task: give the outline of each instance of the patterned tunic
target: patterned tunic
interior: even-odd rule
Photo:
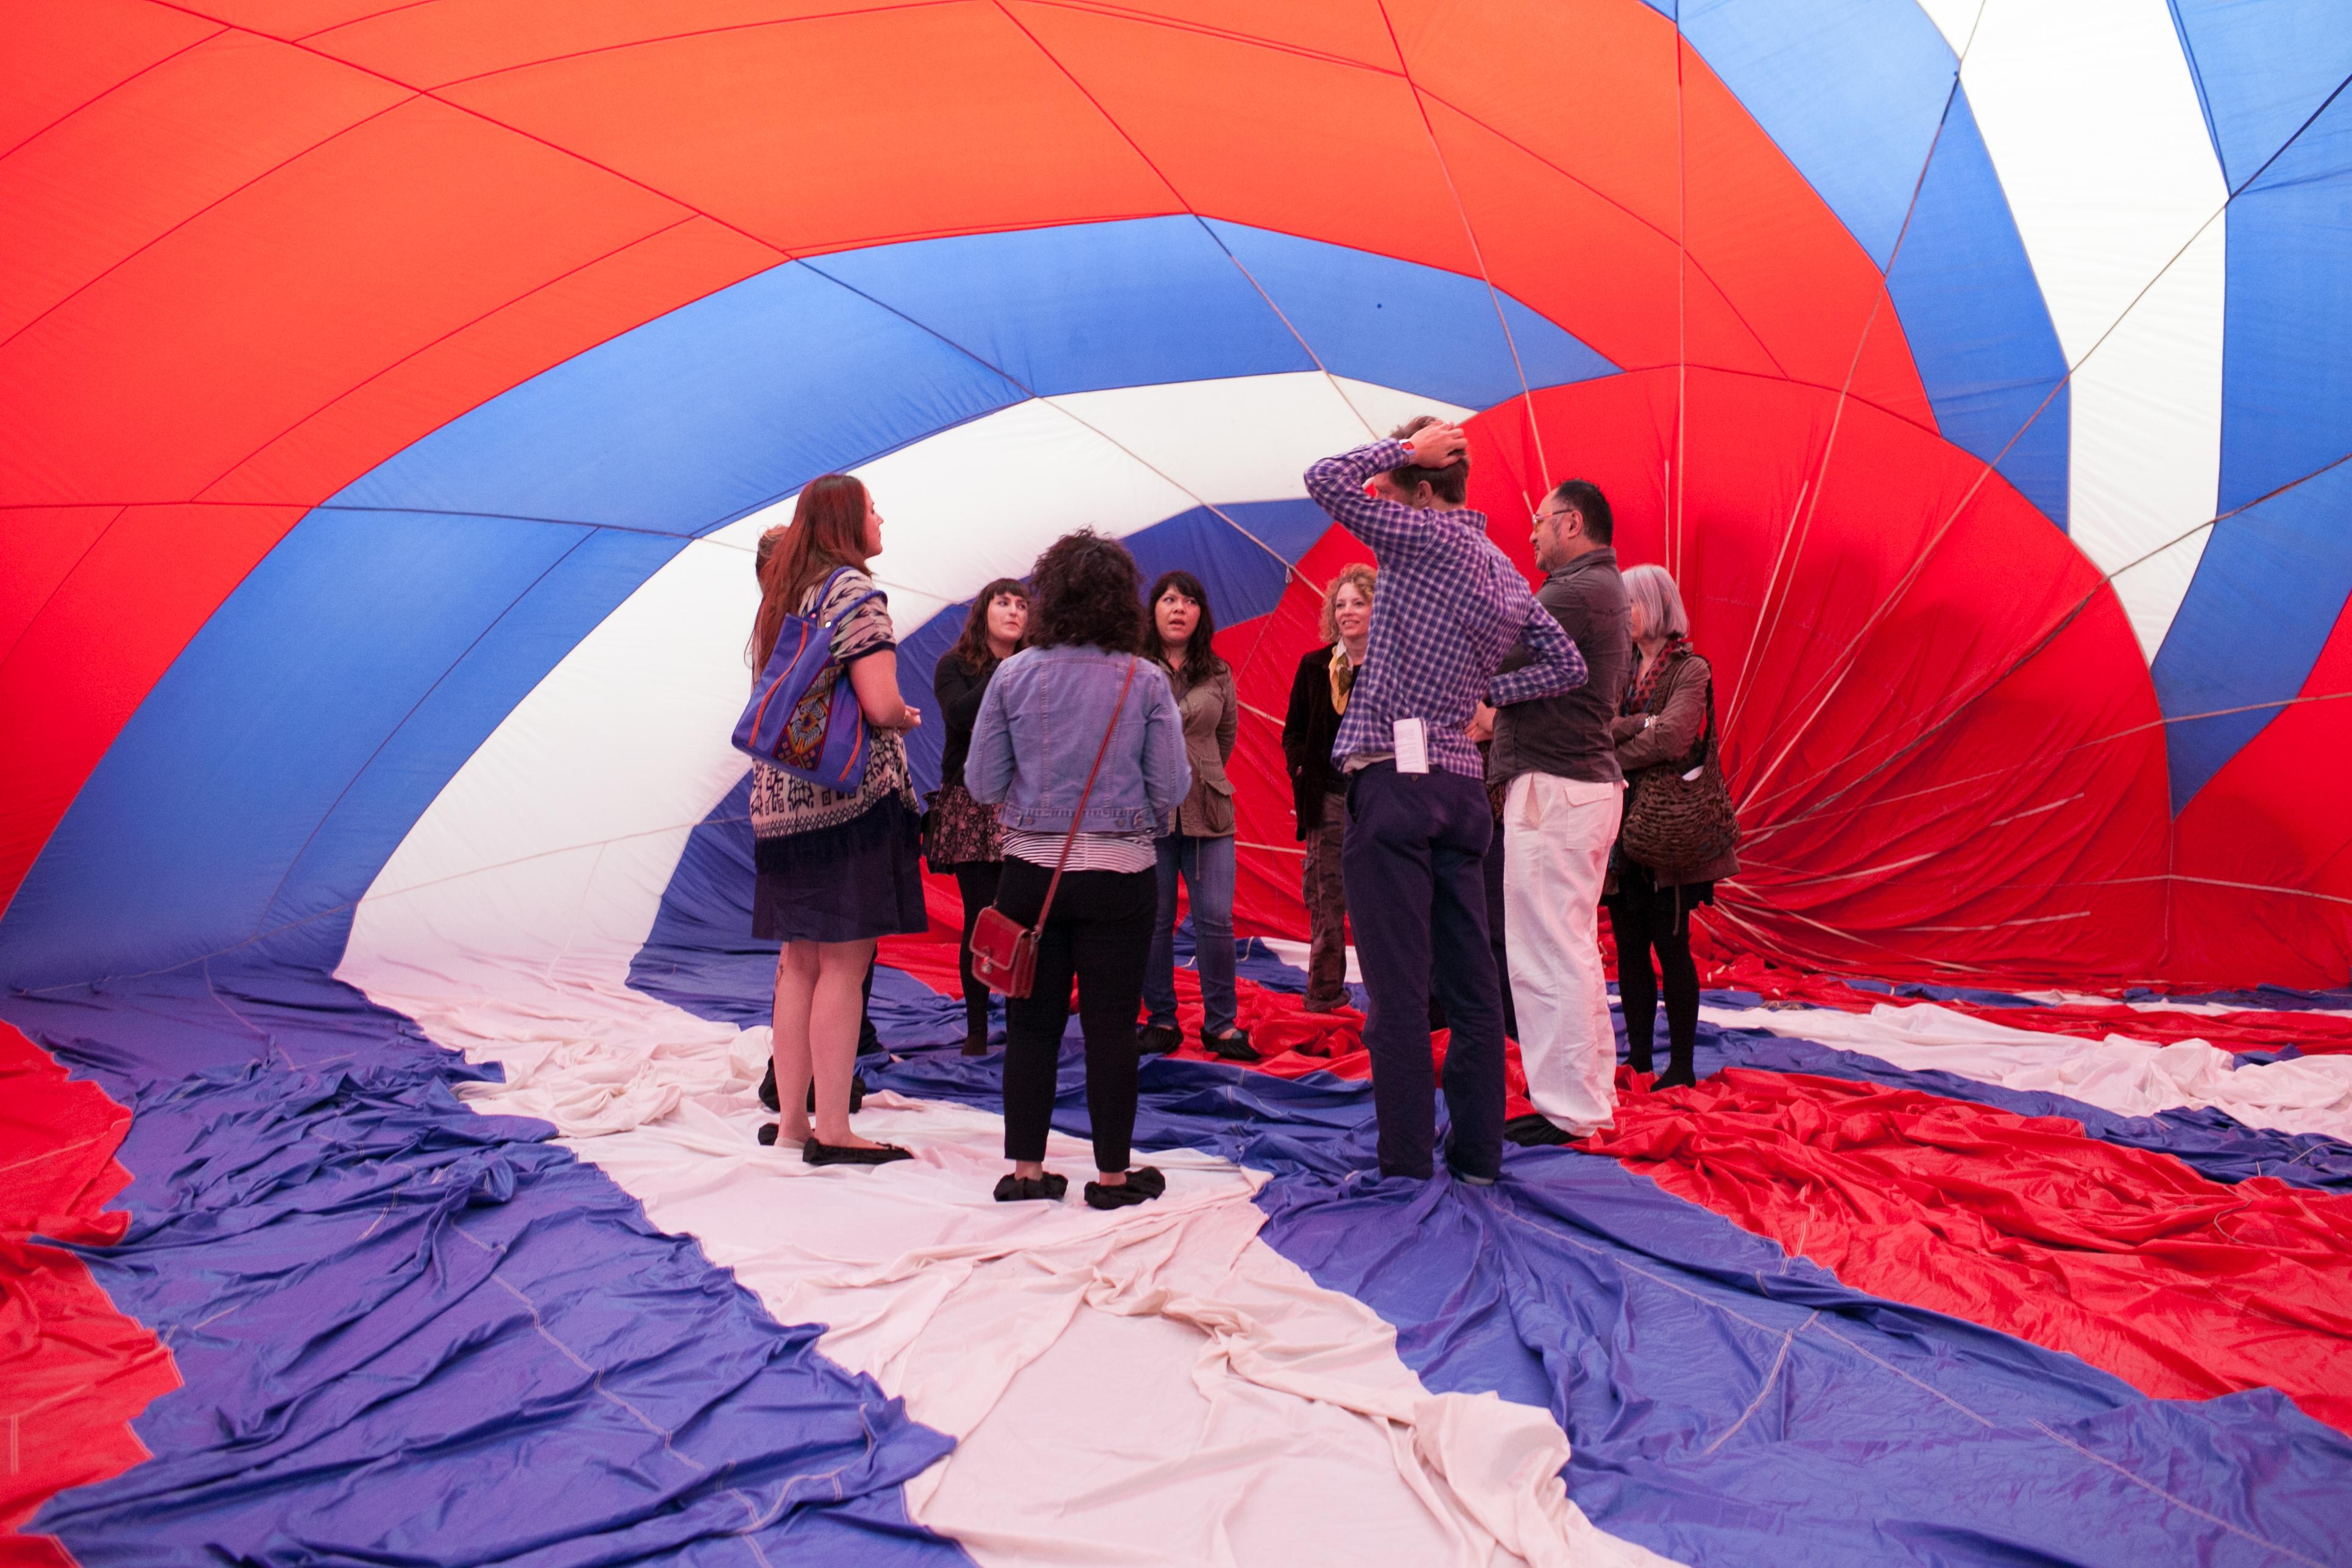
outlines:
[[[750,808],[755,837],[776,839],[830,828],[854,821],[888,795],[897,794],[909,811],[917,809],[903,741],[899,732],[868,726],[869,759],[864,784],[854,794],[836,793],[754,761]],[[894,631],[885,598],[877,595],[847,617],[834,632],[833,662],[821,679],[828,686],[843,668],[858,658],[896,647]],[[875,584],[865,573],[854,569],[842,573],[821,605],[814,603],[824,584],[822,579],[804,595],[799,612],[823,622]]]

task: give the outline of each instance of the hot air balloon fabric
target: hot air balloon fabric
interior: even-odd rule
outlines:
[[[2352,15],[2322,0],[26,0],[0,15],[0,1560],[38,1563],[2328,1563],[2352,1531]],[[962,1057],[953,885],[932,879],[930,935],[884,943],[861,1128],[919,1152],[879,1173],[815,1169],[754,1140],[773,948],[754,942],[742,706],[757,537],[833,471],[859,475],[891,518],[875,568],[917,703],[975,592],[1081,525],[1207,584],[1244,713],[1235,758],[1243,1011],[1266,1061],[1148,1061],[1138,1135],[1170,1192],[1133,1210],[998,1204],[1000,1058]],[[1709,967],[1696,1089],[1625,1091],[1616,1126],[1580,1148],[1514,1150],[1495,1189],[1379,1179],[1357,1018],[1301,1012],[1305,927],[1279,716],[1329,578],[1371,553],[1306,499],[1305,467],[1425,412],[1464,422],[1493,540],[1533,576],[1524,519],[1570,475],[1609,493],[1622,558],[1671,570],[1715,668],[1744,869],[1700,920]],[[1055,1160],[1082,1170],[1087,1116],[1074,1042],[1055,1116]],[[938,782],[938,727],[908,738],[919,788]]]

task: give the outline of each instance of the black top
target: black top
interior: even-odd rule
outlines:
[[[942,654],[934,668],[933,691],[938,710],[947,728],[941,763],[941,787],[962,784],[968,753],[982,701],[997,665],[992,660],[982,673],[974,674],[953,654]]]
[[[1589,671],[1585,684],[1554,697],[1506,707],[1497,712],[1486,773],[1490,782],[1503,785],[1521,773],[1534,772],[1582,782],[1614,783],[1622,776],[1610,729],[1632,668],[1628,597],[1613,548],[1602,547],[1579,555],[1550,574],[1535,595],[1576,644]],[[1501,667],[1506,672],[1531,661],[1523,643],[1507,657]]]
[[[1330,756],[1339,720],[1330,700],[1330,662],[1335,644],[1319,646],[1302,656],[1293,683],[1281,740],[1293,787],[1297,837],[1302,840],[1322,824],[1328,785],[1335,780]]]

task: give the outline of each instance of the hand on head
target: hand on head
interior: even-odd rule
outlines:
[[[1435,423],[1422,427],[1403,439],[1412,449],[1412,461],[1416,466],[1427,468],[1444,468],[1462,459],[1467,451],[1467,434],[1460,426],[1448,423]]]

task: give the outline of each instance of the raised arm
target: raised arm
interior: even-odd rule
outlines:
[[[1489,678],[1486,700],[1491,707],[1501,707],[1558,695],[1585,683],[1590,672],[1575,644],[1553,615],[1530,594],[1525,594],[1520,644],[1532,656],[1528,664]]]
[[[1366,493],[1365,486],[1376,475],[1410,464],[1444,467],[1466,451],[1466,438],[1456,426],[1440,424],[1423,427],[1409,440],[1383,439],[1319,461],[1308,468],[1304,479],[1309,495],[1325,511],[1388,561],[1410,554],[1429,539],[1433,520],[1428,511]]]

